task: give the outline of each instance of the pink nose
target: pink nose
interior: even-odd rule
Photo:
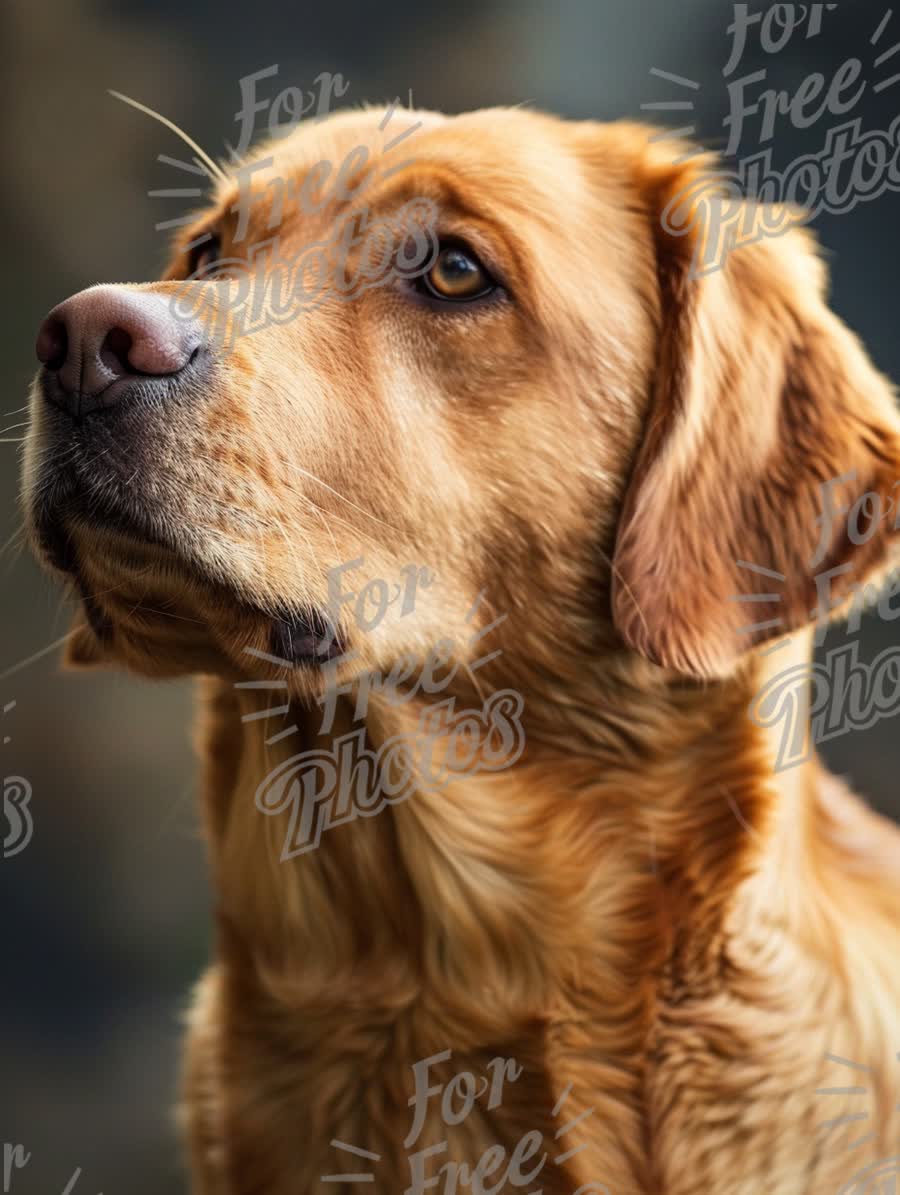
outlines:
[[[36,354],[47,372],[55,376],[43,387],[48,398],[71,415],[116,402],[132,389],[127,380],[173,375],[181,371],[197,353],[202,339],[199,324],[175,316],[168,298],[158,294],[102,284],[77,293],[52,309],[41,325],[36,342]],[[102,401],[90,402],[103,393]]]

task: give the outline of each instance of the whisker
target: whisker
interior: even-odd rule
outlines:
[[[0,559],[11,553],[10,558],[7,563],[7,571],[13,567],[16,561],[16,553],[21,553],[25,548],[27,541],[27,535],[25,525],[21,525],[14,529],[7,540],[0,549]]]
[[[124,581],[110,586],[108,586],[104,590],[95,591],[84,596],[89,600],[94,600],[107,594],[119,592],[128,583]],[[136,575],[137,579],[144,577],[154,569],[152,564],[139,571]]]
[[[3,671],[0,675],[0,681],[5,679],[28,666],[39,659],[48,654],[66,642],[75,632],[75,627],[64,635],[50,644]]]
[[[134,608],[164,617],[172,618],[176,620],[189,622],[201,626],[205,625],[203,620],[191,618],[187,616],[176,614],[174,612],[151,607],[140,603]]]
[[[333,546],[336,558],[340,558],[340,554],[332,531],[326,519],[324,514],[314,501],[304,495],[300,495],[302,499],[318,517],[329,536]],[[310,540],[307,540],[308,545]]]
[[[340,499],[372,520],[378,522],[394,531],[399,530],[391,524],[371,514],[355,503],[348,499],[319,478],[301,467],[293,464],[291,467],[302,474],[323,487]]]
[[[228,181],[228,177],[225,173],[186,132],[170,120],[146,105],[112,89],[108,89],[109,94],[123,102],[152,117],[174,132],[195,152],[211,171],[213,176],[224,182]]]
[[[275,523],[276,529],[283,540],[290,556],[293,561],[296,573],[299,575],[303,572],[301,561],[296,546],[289,536],[287,531],[280,519],[273,515],[272,517]],[[315,555],[311,541],[302,528],[297,528],[297,530],[304,540],[311,556]],[[337,550],[335,546],[336,555]]]

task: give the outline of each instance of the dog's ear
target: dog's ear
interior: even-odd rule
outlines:
[[[619,526],[613,569],[613,616],[627,644],[657,663],[700,678],[726,675],[749,648],[813,620],[822,600],[835,605],[886,561],[896,515],[894,484],[900,477],[900,426],[890,385],[872,366],[860,343],[825,306],[825,271],[810,233],[798,225],[798,212],[712,201],[704,166],[662,164],[658,156],[639,170],[639,184],[655,236],[661,304],[661,328],[654,391]],[[721,254],[723,219],[745,242]]]

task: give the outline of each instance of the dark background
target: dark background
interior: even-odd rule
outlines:
[[[3,429],[0,462],[8,543],[0,559],[4,604],[0,704],[18,703],[2,720],[4,774],[21,774],[33,784],[34,839],[21,855],[0,861],[2,936],[0,1000],[0,1144],[21,1142],[33,1157],[9,1187],[17,1195],[60,1195],[76,1168],[83,1168],[73,1195],[166,1195],[185,1190],[170,1114],[178,1063],[179,1023],[190,985],[206,964],[209,936],[209,898],[192,788],[190,684],[153,684],[113,673],[61,676],[57,649],[21,664],[66,633],[70,615],[59,593],[22,551],[17,492],[23,402],[35,367],[32,347],[38,322],[54,303],[93,282],[151,280],[166,257],[166,239],[153,225],[182,211],[170,201],[148,198],[147,190],[185,184],[156,155],[188,156],[173,134],[106,95],[112,87],[142,100],[179,122],[215,156],[236,136],[240,77],[277,62],[277,85],[310,88],[320,70],[340,72],[351,86],[340,105],[412,96],[417,106],[453,112],[479,106],[528,102],[574,118],[639,117],[641,103],[685,97],[685,91],[649,73],[653,66],[696,80],[697,134],[706,145],[724,144],[725,83],[732,6],[719,0],[516,0],[293,3],[168,0],[4,0],[1,225],[6,240],[0,306]],[[900,346],[895,298],[900,200],[887,194],[840,217],[822,216],[815,224],[831,260],[834,307],[864,339],[880,368],[900,379]],[[870,84],[900,68],[900,56],[878,71],[869,41],[887,4],[845,0],[813,42],[796,35],[776,59],[746,59],[738,73],[767,65],[772,84],[793,88],[813,69],[830,77],[849,54],[862,58]],[[827,759],[881,808],[900,817],[894,778],[900,757],[898,722],[889,720],[828,745]],[[834,118],[827,115],[805,133],[780,120],[775,140],[777,162],[820,148]],[[858,111],[866,128],[887,128],[900,108],[900,86],[875,95],[871,86]],[[863,643],[868,658],[891,641],[891,626],[868,618]],[[900,39],[900,13],[878,48]],[[665,123],[688,124],[680,112]]]

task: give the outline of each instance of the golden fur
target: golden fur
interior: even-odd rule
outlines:
[[[442,227],[501,265],[510,299],[454,317],[421,310],[385,286],[236,340],[208,388],[153,429],[138,483],[167,548],[61,513],[80,584],[106,625],[100,639],[85,621],[70,645],[72,662],[119,661],[146,675],[203,674],[204,811],[217,912],[217,959],[199,986],[190,1020],[183,1111],[197,1195],[300,1195],[361,1189],[321,1177],[371,1168],[377,1195],[398,1195],[408,1187],[413,1063],[450,1048],[443,1079],[512,1056],[524,1069],[499,1106],[445,1126],[434,1100],[418,1148],[447,1140],[449,1159],[475,1165],[486,1149],[540,1129],[549,1161],[531,1188],[566,1195],[593,1181],[616,1195],[790,1195],[837,1190],[866,1165],[899,1152],[900,836],[813,761],[776,773],[774,739],[748,718],[748,705],[768,674],[808,658],[820,484],[856,468],[846,496],[887,492],[900,474],[900,428],[890,388],[824,302],[824,269],[803,229],[738,249],[708,278],[689,275],[697,237],[666,234],[660,213],[706,166],[634,125],[569,124],[522,109],[445,117],[432,115],[400,151],[414,162],[365,195],[376,212],[417,194],[439,201]],[[365,666],[382,670],[448,636],[461,646],[473,627],[507,616],[484,641],[501,652],[474,676],[462,666],[449,692],[464,709],[509,686],[524,694],[525,755],[509,770],[472,776],[325,833],[318,850],[281,862],[286,818],[262,816],[253,802],[258,785],[278,762],[349,729],[352,708],[322,737],[316,671],[298,667],[287,676],[298,735],[266,747],[272,724],[240,717],[266,707],[270,694],[233,687],[237,678],[286,676],[277,665],[249,666],[245,647],[267,648],[265,609],[325,602],[327,569],[362,556],[353,587],[417,561],[439,574],[406,619],[390,616],[368,637],[343,627]],[[382,133],[382,112],[349,112],[270,144],[271,176],[300,179],[318,159],[339,163],[360,142],[375,149],[420,115],[403,113]],[[739,631],[748,611],[728,599],[766,581],[737,569],[739,559],[782,572],[788,580],[780,607],[751,606],[754,619],[781,618],[791,646],[764,658]],[[25,484],[30,511],[53,501],[43,410],[36,397]],[[857,582],[888,564],[888,527],[859,550],[839,534],[820,569],[852,561]],[[423,698],[407,708],[373,696],[365,729],[374,746],[415,723]],[[337,213],[332,204],[315,216],[285,214],[279,234],[297,248],[324,235]],[[868,1066],[870,1098],[815,1094],[860,1081],[826,1053]],[[177,293],[188,265],[181,251],[156,293]],[[381,1155],[363,1163],[330,1144],[335,1139]],[[865,1110],[870,1120],[820,1128],[823,1121]],[[589,1108],[594,1111],[558,1141],[553,1134]],[[223,187],[216,215],[235,198]]]

